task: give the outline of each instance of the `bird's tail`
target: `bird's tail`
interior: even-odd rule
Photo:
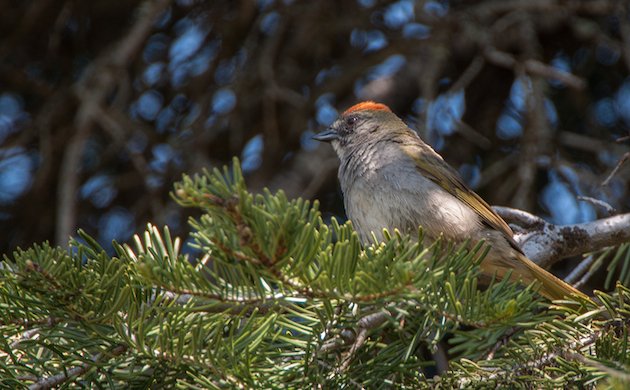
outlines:
[[[492,250],[481,264],[482,274],[485,278],[494,276],[502,279],[508,275],[511,281],[527,285],[537,282],[539,286],[538,292],[542,295],[551,300],[559,300],[573,296],[577,296],[581,299],[590,300],[587,295],[583,293],[539,266],[533,262],[520,252],[513,251],[508,257],[503,254],[493,256]]]
[[[523,255],[519,253],[519,262],[523,269],[515,269],[512,275],[511,279],[520,279],[525,283],[529,284],[536,281],[540,284],[539,293],[547,298],[551,300],[557,300],[571,297],[572,295],[587,300],[591,300],[588,296],[549,272],[539,266]]]

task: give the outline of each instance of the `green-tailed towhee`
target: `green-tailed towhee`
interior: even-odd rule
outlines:
[[[415,233],[420,225],[424,230],[426,240],[434,240],[441,235],[456,242],[485,240],[492,248],[481,264],[482,276],[503,278],[510,270],[512,280],[528,284],[538,280],[540,284],[539,293],[551,299],[561,299],[572,294],[586,297],[582,293],[529,260],[523,253],[512,237],[513,232],[504,220],[479,196],[467,187],[455,170],[385,105],[369,101],[354,105],[346,110],[328,129],[316,135],[314,139],[331,143],[341,162],[338,173],[347,215],[364,243],[369,243],[373,234],[381,240],[384,227],[391,231],[396,228],[403,232]]]

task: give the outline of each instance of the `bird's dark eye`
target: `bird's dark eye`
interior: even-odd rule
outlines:
[[[355,116],[351,116],[347,118],[346,119],[345,121],[347,126],[353,126],[358,120],[359,119]]]

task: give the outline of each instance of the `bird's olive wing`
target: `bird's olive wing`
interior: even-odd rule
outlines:
[[[506,222],[478,195],[465,184],[457,172],[449,165],[434,151],[429,146],[423,145],[404,146],[405,153],[409,155],[414,161],[418,170],[426,177],[469,206],[479,215],[484,223],[493,228],[503,233],[514,248],[521,250],[513,238],[513,232]],[[441,169],[436,169],[433,167],[441,167]]]

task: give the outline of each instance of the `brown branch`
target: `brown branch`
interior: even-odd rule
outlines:
[[[630,14],[630,6],[626,5],[625,10],[619,18],[619,31],[622,41],[621,48],[623,56],[627,68],[630,72],[630,23],[628,18]]]
[[[583,90],[586,84],[584,80],[572,74],[545,64],[537,60],[531,59],[527,59],[521,63],[512,55],[506,52],[500,51],[491,47],[484,50],[484,58],[490,63],[502,67],[517,70],[520,66],[529,75],[542,77],[546,79],[550,79],[559,81],[571,88],[578,90]]]
[[[65,245],[65,244],[75,229],[77,212],[76,207],[76,196],[79,186],[78,169],[85,143],[89,135],[89,126],[78,127],[77,131],[70,140],[63,156],[59,177],[59,188],[57,196],[57,222],[55,234],[55,241],[57,245]]]
[[[521,328],[516,326],[507,330],[504,335],[500,338],[486,355],[484,360],[490,360],[494,359],[495,354],[500,348],[508,343],[511,337],[517,333]]]
[[[436,344],[436,349],[434,353],[432,353],[432,358],[435,363],[436,370],[438,375],[442,375],[446,374],[449,368],[448,346],[446,342],[443,340]]]
[[[128,346],[124,345],[118,345],[108,352],[106,353],[98,353],[91,358],[92,363],[84,363],[76,367],[71,368],[59,374],[46,378],[44,378],[29,386],[29,390],[40,390],[49,389],[60,385],[73,378],[77,377],[86,373],[96,365],[110,359],[121,355],[128,350]]]
[[[492,141],[487,137],[468,124],[460,120],[457,120],[454,116],[454,119],[457,125],[455,130],[464,138],[471,143],[474,144],[484,150],[489,150],[492,146]]]
[[[623,383],[627,383],[630,382],[630,373],[626,372],[627,371],[625,367],[620,367],[620,369],[616,369],[609,367],[605,365],[600,362],[577,353],[572,351],[564,351],[563,357],[568,360],[574,360],[584,365],[593,367],[600,371],[606,372],[608,374],[612,377],[618,379]],[[620,366],[624,363],[618,362],[617,364]]]
[[[524,61],[524,68],[527,73],[545,78],[559,81],[569,87],[577,90],[581,90],[585,88],[586,82],[581,78],[572,74],[545,64],[537,60],[529,59]]]
[[[376,328],[386,322],[387,318],[391,316],[391,313],[384,311],[380,312],[374,313],[365,316],[360,319],[357,324],[359,329],[350,349],[342,361],[339,367],[335,371],[336,374],[340,374],[346,371],[350,365],[354,356],[367,340],[367,338],[369,331]]]
[[[124,72],[120,72],[131,63],[141,51],[141,47],[152,30],[154,21],[169,5],[172,0],[163,0],[153,1],[147,0],[141,6],[140,16],[130,31],[118,44],[112,51],[108,51],[95,60],[76,84],[74,88],[80,102],[75,118],[76,133],[69,141],[61,163],[57,204],[57,223],[55,237],[55,242],[59,245],[64,245],[75,229],[77,216],[76,201],[77,192],[80,184],[79,179],[79,169],[85,144],[90,135],[94,122],[106,101],[110,93],[117,85]]]
[[[549,148],[551,137],[551,130],[545,113],[544,102],[544,81],[538,77],[534,77],[530,79],[530,87],[526,94],[526,101],[525,126],[523,138],[521,144],[521,150],[519,154],[520,162],[517,166],[518,185],[513,198],[512,202],[517,208],[526,209],[531,209],[533,196],[534,186],[537,176],[538,169],[537,163],[541,156],[547,156],[550,152]],[[521,78],[521,83],[526,87],[528,84],[525,78]]]
[[[603,332],[600,330],[571,343],[569,343],[565,349],[559,352],[552,352],[544,354],[542,357],[534,361],[521,365],[515,367],[508,372],[502,370],[499,372],[489,375],[488,380],[494,380],[506,375],[514,375],[526,370],[543,367],[549,364],[558,357],[563,357],[567,353],[582,349],[595,343],[599,339]]]
[[[601,184],[603,186],[607,186],[615,175],[616,175],[619,170],[630,158],[630,152],[626,152],[620,159],[613,170],[612,171]]]
[[[335,156],[324,160],[317,164],[318,168],[310,179],[308,183],[302,191],[300,196],[306,199],[310,199],[314,197],[321,188],[328,178],[332,172],[336,172],[338,165],[338,160]]]
[[[107,109],[100,107],[96,107],[95,115],[102,127],[111,137],[119,149],[125,149],[130,157],[133,166],[139,174],[147,177],[150,171],[149,164],[146,159],[142,154],[137,152],[132,149],[127,141],[129,136],[127,133],[130,129],[142,126],[142,124],[133,122],[128,117],[119,110],[113,108]],[[145,187],[147,191],[151,191],[151,187],[145,182]],[[154,131],[150,127],[147,131]]]
[[[546,353],[536,360],[517,365],[508,369],[500,369],[497,371],[485,371],[488,375],[483,379],[486,381],[492,381],[507,377],[518,376],[525,372],[529,372],[533,369],[538,369],[552,364],[556,358],[560,358],[577,360],[584,364],[592,366],[611,373],[612,369],[582,355],[577,352],[595,344],[608,330],[627,326],[627,323],[615,321],[606,324],[597,331],[569,343],[555,351]],[[462,388],[470,387],[470,379],[465,378],[460,380],[457,387]],[[625,379],[627,374],[615,371],[613,373]]]
[[[453,93],[466,88],[479,74],[483,68],[485,64],[485,60],[483,56],[477,55],[471,62],[468,66],[456,81],[452,85],[449,89],[448,93]]]
[[[570,2],[555,0],[502,0],[500,1],[494,1],[480,2],[480,4],[472,8],[469,12],[473,13],[481,17],[490,17],[514,11],[522,13],[529,12],[537,12],[541,13],[557,11],[561,11],[565,13],[578,11],[597,15],[607,13],[613,11],[618,5],[618,0],[604,0],[576,1]]]

